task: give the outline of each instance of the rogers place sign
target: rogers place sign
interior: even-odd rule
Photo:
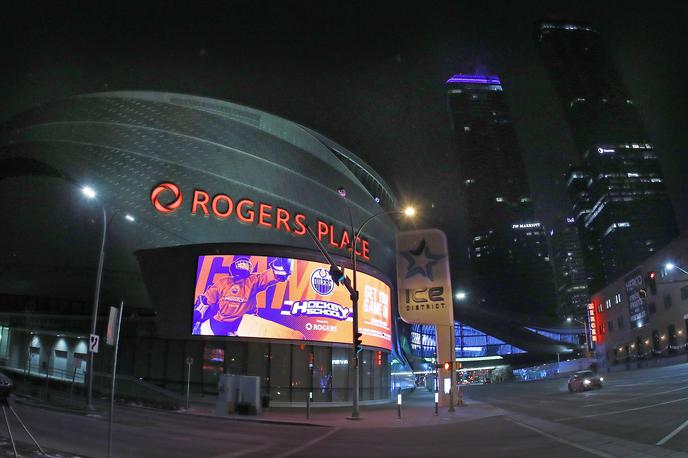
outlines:
[[[246,198],[235,200],[228,195],[222,193],[211,196],[208,192],[198,189],[194,189],[189,211],[193,215],[199,214],[205,217],[212,215],[217,218],[224,220],[232,217],[244,224],[251,224],[292,234],[296,236],[304,236],[306,232],[307,216],[302,213],[293,213],[286,209],[263,202],[259,202]],[[171,214],[182,208],[184,197],[180,188],[176,184],[169,182],[163,182],[153,188],[150,195],[151,203],[157,212],[164,214]],[[347,230],[336,231],[333,225],[317,219],[314,227],[318,239],[336,249],[351,251],[351,236]],[[356,255],[366,260],[370,260],[369,247],[368,241],[362,238],[358,238]]]

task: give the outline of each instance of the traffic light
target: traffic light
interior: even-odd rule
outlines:
[[[362,351],[363,350],[362,345],[362,338],[363,334],[361,332],[357,332],[355,335],[355,352],[358,353]]]
[[[345,276],[343,272],[337,267],[333,265],[330,269],[329,272],[330,275],[335,284],[338,285],[344,282]]]
[[[451,368],[451,362],[445,362],[443,365],[444,370],[445,370],[449,371]]]
[[[648,282],[649,288],[652,294],[652,295],[656,295],[657,290],[656,285],[656,272],[652,271],[648,273]]]

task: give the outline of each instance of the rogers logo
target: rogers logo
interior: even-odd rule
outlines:
[[[163,213],[170,213],[176,211],[181,206],[183,199],[181,192],[178,186],[172,183],[166,182],[158,185],[151,191],[151,202],[157,211]],[[174,196],[174,201],[164,204],[159,201],[159,196],[166,191],[171,191]]]

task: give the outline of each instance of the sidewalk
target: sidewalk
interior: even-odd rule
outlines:
[[[424,390],[410,393],[402,398],[401,418],[398,417],[398,407],[396,402],[381,405],[361,406],[360,411],[361,420],[352,420],[348,419],[351,415],[351,407],[343,407],[331,408],[326,407],[312,408],[310,414],[310,418],[306,418],[306,408],[271,408],[263,411],[262,415],[257,416],[241,415],[216,415],[213,408],[193,406],[184,414],[193,415],[215,416],[235,420],[294,424],[348,428],[370,428],[391,427],[389,428],[428,426],[456,422],[469,421],[503,414],[502,410],[483,403],[466,403],[462,406],[456,406],[454,412],[449,412],[447,407],[440,407],[435,416],[434,399],[434,394]]]

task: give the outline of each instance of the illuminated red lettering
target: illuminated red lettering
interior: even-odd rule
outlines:
[[[327,235],[329,232],[329,226],[325,223],[321,221],[318,221],[317,226],[317,235],[318,239],[322,241],[323,236]]]
[[[259,203],[259,218],[258,225],[266,227],[272,227],[272,222],[268,220],[272,218],[272,214],[268,212],[272,209],[272,206],[264,203]]]
[[[351,252],[349,233],[345,230],[344,229],[339,246],[340,250],[341,249],[347,248]]]
[[[294,234],[300,236],[305,235],[306,231],[305,224],[305,215],[300,213],[295,215],[294,220],[295,227],[294,230]]]
[[[367,240],[362,240],[361,243],[361,256],[366,260],[370,260],[369,251],[369,245]]]
[[[329,244],[334,247],[337,248],[339,248],[339,244],[335,242],[334,237],[334,227],[335,226],[331,225],[329,227]]]
[[[191,213],[196,215],[198,207],[200,207],[206,217],[209,215],[209,211],[207,205],[210,199],[209,195],[207,192],[200,190],[194,190],[193,200]]]
[[[213,198],[212,203],[212,208],[213,212],[217,217],[222,218],[227,218],[232,213],[234,205],[230,197],[224,194],[218,194]],[[220,211],[218,204],[223,200],[226,204],[227,208],[224,212]]]
[[[355,251],[356,256],[361,256],[362,254],[362,246],[361,239],[360,237],[356,237],[356,241],[355,241],[354,245],[356,249],[356,253]]]
[[[253,200],[247,199],[242,199],[237,203],[236,208],[236,215],[238,220],[244,223],[253,223],[255,216],[255,212],[253,208],[254,204]],[[244,208],[248,206],[246,209],[244,213]]]
[[[278,207],[276,210],[276,223],[275,227],[279,230],[283,226],[284,230],[291,233],[291,228],[289,227],[288,222],[290,218],[290,214],[287,210]]]

